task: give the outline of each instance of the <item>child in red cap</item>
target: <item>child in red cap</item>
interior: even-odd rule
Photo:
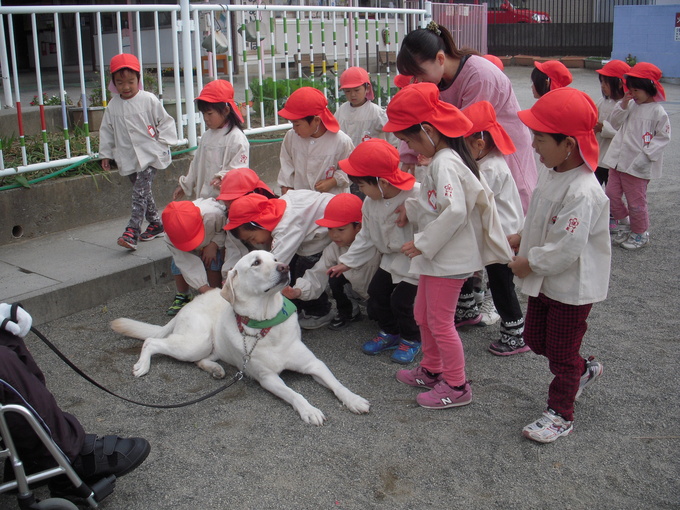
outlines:
[[[287,100],[283,109],[279,111],[279,115],[291,121],[294,128],[287,132],[282,143],[280,154],[281,168],[277,179],[283,195],[290,189],[313,190],[335,194],[349,191],[349,180],[346,174],[338,169],[338,161],[347,157],[355,147],[349,136],[340,130],[339,124],[327,106],[328,102],[322,91],[311,87],[303,87],[294,91]]]
[[[243,131],[243,119],[234,100],[234,88],[228,80],[217,79],[206,84],[196,99],[196,106],[202,114],[206,129],[201,138],[187,174],[179,177],[179,184],[173,194],[173,199],[177,200],[186,196],[200,198],[213,198],[218,195],[223,177],[230,169],[247,167],[249,160],[249,142]]]
[[[502,228],[506,236],[521,231],[524,219],[519,193],[503,155],[515,152],[514,144],[506,132],[497,121],[493,107],[489,102],[479,101],[462,110],[463,114],[472,122],[472,126],[465,135],[466,143],[478,165],[480,175],[484,177],[493,194]],[[528,351],[529,347],[523,342],[524,317],[515,290],[512,273],[507,264],[496,264],[486,265],[490,295],[501,319],[500,332],[500,340],[491,344],[488,349],[492,354],[506,356]],[[493,305],[489,308],[485,296],[485,303],[482,307],[482,315],[489,316],[489,309],[493,312]]]
[[[291,190],[280,198],[270,198],[254,193],[236,199],[231,203],[228,213],[228,221],[224,229],[231,232],[238,239],[252,248],[268,250],[282,263],[290,265],[291,281],[295,281],[316,264],[321,257],[322,252],[331,241],[327,234],[327,229],[315,223],[323,217],[325,208],[334,195],[308,190]],[[327,325],[334,319],[331,304],[325,292],[316,299],[295,302],[299,312],[299,324],[304,329],[316,329]]]
[[[178,144],[174,119],[167,113],[156,96],[139,88],[141,67],[138,59],[132,54],[118,54],[111,59],[110,66],[112,81],[118,94],[114,94],[104,113],[99,133],[100,137],[99,146],[102,168],[109,171],[111,158],[115,160],[120,174],[129,178],[133,185],[131,218],[125,231],[117,241],[118,245],[132,250],[136,250],[138,238],[145,242],[163,234],[163,227],[160,215],[155,203],[152,191],[152,185],[156,170],[168,167],[171,162],[170,146]],[[145,217],[149,224],[146,231],[140,235],[142,223]]]
[[[339,106],[335,114],[341,130],[349,136],[355,146],[364,141],[371,138],[383,138],[396,146],[397,142],[393,135],[384,132],[382,128],[387,121],[387,116],[384,109],[372,102],[374,98],[373,88],[367,71],[360,67],[350,67],[340,75],[340,88],[344,93],[347,101]]]
[[[282,292],[287,298],[307,300],[319,297],[329,285],[336,304],[337,311],[335,317],[327,327],[332,330],[342,330],[351,323],[361,320],[362,316],[357,301],[364,301],[368,299],[367,286],[378,267],[380,260],[380,254],[374,249],[374,254],[368,263],[336,277],[329,278],[328,269],[339,263],[339,257],[347,251],[361,229],[362,217],[362,200],[357,196],[346,192],[333,197],[326,207],[323,218],[316,221],[317,224],[328,229],[328,236],[332,242],[323,250],[320,260],[301,277],[296,280],[294,286],[285,288]]]
[[[659,102],[665,100],[665,91],[660,83],[661,73],[659,68],[650,63],[640,62],[623,75],[628,91],[612,112],[611,124],[618,129],[602,163],[610,168],[606,192],[611,202],[611,211],[613,219],[618,223],[617,232],[612,241],[626,250],[637,250],[649,245],[649,217],[647,201],[647,187],[651,179],[662,177],[663,151],[670,141],[671,127],[668,115]]]
[[[396,375],[397,380],[410,386],[430,388],[415,398],[421,407],[439,409],[467,405],[472,401],[471,386],[466,379],[463,346],[454,323],[457,316],[456,303],[467,279],[488,264],[509,262],[511,258],[510,248],[502,230],[491,192],[480,175],[463,137],[473,125],[455,106],[440,100],[438,87],[431,83],[418,83],[404,88],[395,95],[387,109],[389,120],[385,127],[417,153],[432,159],[422,180],[419,194],[405,203],[407,216],[416,231],[413,239],[402,246],[401,251],[410,261],[410,272],[419,275],[418,288],[414,306],[414,316],[419,326],[422,340],[423,358],[419,366],[410,370],[399,370]]]
[[[534,133],[534,146],[545,166],[541,171],[521,233],[509,236],[510,245],[519,252],[509,265],[516,277],[522,292],[529,296],[524,331],[524,340],[536,354],[547,356],[554,378],[549,387],[547,409],[541,418],[523,428],[524,437],[547,444],[573,432],[574,403],[582,391],[602,374],[602,365],[590,359],[586,360],[579,353],[583,337],[587,328],[587,319],[593,303],[606,299],[609,279],[611,248],[608,231],[609,202],[593,174],[597,166],[598,148],[593,131],[597,118],[595,103],[584,93],[568,86],[547,93],[539,99],[531,109],[519,112],[519,117]]]
[[[171,271],[174,277],[177,289],[177,293],[167,313],[172,316],[176,315],[182,307],[192,300],[189,287],[196,289],[200,293],[204,293],[213,288],[221,287],[221,270],[223,262],[226,234],[223,228],[226,223],[225,206],[212,198],[200,198],[193,201],[171,202],[164,210],[162,216],[167,236],[166,240],[172,256]]]
[[[366,196],[362,210],[362,228],[347,252],[338,259],[340,263],[329,270],[331,277],[353,269],[360,268],[371,261],[375,248],[381,255],[380,266],[369,283],[367,310],[369,318],[377,321],[380,330],[376,336],[363,344],[362,351],[372,356],[384,351],[394,350],[391,356],[392,361],[403,364],[411,363],[421,349],[420,332],[413,316],[413,305],[417,289],[417,276],[410,273],[408,260],[400,253],[400,246],[413,239],[413,225],[405,222],[399,213],[407,199],[417,195],[419,187],[413,176],[399,169],[399,155],[398,150],[383,139],[372,139],[360,144],[347,159],[340,162],[341,168],[346,171],[350,178]]]
[[[624,74],[630,70],[630,66],[626,62],[619,60],[611,60],[600,69],[596,70],[598,74],[601,87],[602,96],[598,101],[596,105],[598,109],[598,121],[595,127],[596,138],[599,145],[599,154],[598,167],[595,173],[596,177],[601,184],[607,185],[609,170],[603,163],[607,151],[617,131],[610,122],[611,115],[618,102],[623,98],[625,93],[623,81]],[[615,233],[616,221],[610,221],[610,233]]]
[[[533,97],[537,99],[546,93],[551,90],[567,86],[572,83],[572,76],[569,70],[563,63],[554,60],[550,60],[545,62],[534,61],[534,68],[531,75]]]

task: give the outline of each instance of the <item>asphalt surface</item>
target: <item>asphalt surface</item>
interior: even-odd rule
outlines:
[[[545,508],[680,508],[678,409],[679,323],[678,254],[680,231],[677,215],[680,153],[675,141],[665,151],[664,177],[649,184],[652,245],[634,253],[613,247],[609,299],[593,306],[582,350],[584,356],[594,355],[605,367],[602,379],[585,391],[576,406],[574,433],[546,446],[522,438],[521,427],[542,415],[551,378],[546,359],[529,353],[503,358],[488,354],[486,346],[498,336],[498,325],[462,330],[467,374],[472,381],[473,403],[465,407],[435,411],[420,408],[414,401],[418,390],[398,383],[393,376],[398,367],[387,355],[365,356],[359,347],[377,331],[374,323],[364,320],[339,333],[324,329],[303,332],[303,339],[347,387],[371,401],[370,414],[354,416],[327,390],[305,375],[284,372],[284,380],[328,416],[325,427],[306,426],[292,408],[250,380],[239,381],[212,399],[187,407],[167,411],[132,405],[104,393],[74,374],[32,334],[26,339],[61,407],[79,417],[88,432],[146,437],[153,447],[149,458],[136,471],[119,480],[115,492],[100,505],[106,509],[334,509]],[[102,305],[40,325],[39,329],[84,371],[115,392],[142,402],[168,404],[193,399],[222,385],[194,365],[159,356],[153,358],[150,374],[138,380],[131,375],[142,343],[116,334],[107,327],[110,320],[125,316],[163,325],[175,288],[168,282],[112,298]],[[529,68],[507,68],[523,107],[530,107]],[[667,85],[667,107],[675,132],[680,134],[680,86]],[[598,98],[597,74],[588,70],[574,70],[575,86]],[[16,508],[13,497],[2,495],[0,508]]]

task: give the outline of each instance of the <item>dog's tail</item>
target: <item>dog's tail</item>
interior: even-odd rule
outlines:
[[[114,319],[110,324],[111,328],[118,333],[126,336],[143,340],[151,337],[156,338],[165,338],[173,331],[174,327],[175,317],[164,326],[159,326],[125,318]]]

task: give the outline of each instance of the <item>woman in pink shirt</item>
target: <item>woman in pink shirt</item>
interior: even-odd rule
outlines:
[[[492,103],[497,115],[497,119],[511,138],[517,149],[515,153],[505,156],[520,195],[524,212],[527,210],[532,192],[537,182],[537,174],[536,165],[531,145],[532,141],[529,129],[521,123],[517,114],[520,108],[509,78],[497,67],[483,57],[458,49],[449,31],[445,28],[431,22],[426,29],[414,30],[405,37],[397,58],[397,67],[401,74],[414,76],[415,80],[438,84],[441,99],[461,109],[471,104],[484,100]],[[405,164],[414,161],[407,158],[414,155],[401,146],[402,160]]]

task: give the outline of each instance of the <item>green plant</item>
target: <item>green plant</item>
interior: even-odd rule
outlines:
[[[637,63],[637,57],[635,56],[633,56],[629,53],[625,60],[628,65],[632,67]]]
[[[270,77],[263,80],[261,85],[258,79],[252,80],[249,85],[250,91],[252,95],[251,100],[253,109],[258,116],[260,113],[261,102],[264,106],[264,112],[266,117],[273,117],[276,113],[274,99],[278,109],[282,108],[290,94],[301,87],[314,87],[324,92],[324,84],[323,80],[312,80],[308,78],[301,78],[274,80]],[[330,109],[334,109],[335,99],[334,91],[329,87],[326,91]]]

